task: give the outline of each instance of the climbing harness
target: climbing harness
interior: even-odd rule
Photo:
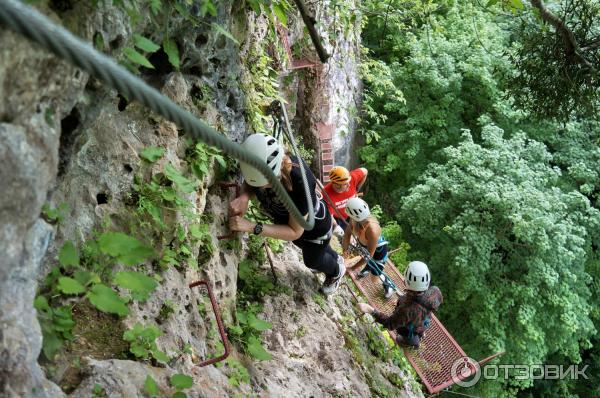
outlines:
[[[372,271],[374,275],[380,276],[380,275],[384,277],[383,284],[388,286],[392,288],[398,295],[402,295],[402,292],[398,288],[391,278],[384,272],[383,267],[388,259],[387,254],[384,259],[380,260],[374,260],[371,256],[369,252],[366,248],[359,244],[356,245],[350,244],[349,249],[359,254],[365,260],[366,264]]]
[[[255,155],[244,150],[242,146],[231,141],[202,121],[180,107],[140,79],[132,74],[109,57],[97,51],[91,46],[56,24],[32,8],[24,5],[15,0],[0,0],[0,22],[15,31],[42,45],[58,56],[69,61],[107,84],[128,98],[136,100],[181,127],[196,139],[218,148],[229,155],[254,167],[264,174],[271,184],[275,192],[294,219],[306,230],[311,230],[314,226],[314,211],[310,196],[305,170],[302,166],[300,169],[308,207],[308,219],[304,218],[295,205],[279,180],[265,162]],[[294,154],[299,155],[295,142],[290,134]]]

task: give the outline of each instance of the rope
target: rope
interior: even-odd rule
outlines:
[[[15,31],[40,44],[58,56],[67,60],[99,79],[128,98],[134,99],[188,131],[196,139],[218,148],[229,155],[254,167],[265,175],[279,198],[292,216],[306,230],[311,230],[314,226],[314,208],[308,189],[304,169],[301,168],[308,208],[308,220],[301,214],[278,179],[264,161],[257,156],[247,151],[240,145],[231,141],[199,119],[178,106],[155,89],[149,86],[142,80],[129,72],[109,57],[97,51],[91,46],[56,24],[35,10],[14,0],[0,0],[0,22]],[[295,154],[299,156],[294,142],[292,141]]]

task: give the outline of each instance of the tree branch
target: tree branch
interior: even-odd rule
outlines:
[[[539,10],[541,19],[553,26],[562,37],[566,45],[567,53],[569,55],[574,55],[590,69],[595,70],[594,66],[581,54],[581,50],[573,33],[565,23],[565,22],[550,11],[544,4],[542,0],[530,0],[532,5]]]
[[[326,63],[329,55],[326,51],[321,42],[321,38],[318,33],[315,27],[316,21],[314,17],[310,15],[308,10],[306,6],[302,0],[294,0],[296,5],[299,10],[305,24],[309,32],[309,34],[314,45],[318,55],[322,63]]]

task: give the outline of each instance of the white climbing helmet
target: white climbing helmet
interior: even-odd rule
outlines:
[[[346,204],[346,212],[350,218],[357,222],[365,220],[370,214],[369,206],[365,201],[359,198],[355,197],[349,199]]]
[[[425,291],[428,289],[430,282],[430,274],[428,268],[426,264],[420,261],[413,261],[408,264],[405,274],[406,286],[408,290],[417,291]]]
[[[284,150],[274,137],[258,133],[248,136],[242,145],[245,149],[253,153],[266,162],[276,176],[280,176],[282,162],[284,155]],[[240,168],[245,180],[250,186],[259,187],[263,186],[269,183],[267,179],[259,170],[244,162],[240,162]]]

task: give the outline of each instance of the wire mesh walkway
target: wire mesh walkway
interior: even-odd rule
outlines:
[[[421,341],[419,349],[409,348],[404,348],[404,353],[430,394],[435,394],[454,384],[458,381],[471,377],[479,370],[479,366],[502,354],[496,354],[483,360],[478,363],[470,360],[465,352],[436,317],[432,313],[430,326],[425,333]],[[369,304],[381,312],[390,315],[394,310],[398,296],[394,295],[390,299],[385,299],[381,281],[378,277],[371,274],[363,278],[358,278],[359,269],[351,269],[362,257],[356,257],[346,260],[347,272],[361,293],[366,297]],[[386,273],[401,291],[405,292],[405,283],[403,277],[393,263],[388,260],[385,269]],[[395,339],[395,333],[390,330],[390,335]]]

